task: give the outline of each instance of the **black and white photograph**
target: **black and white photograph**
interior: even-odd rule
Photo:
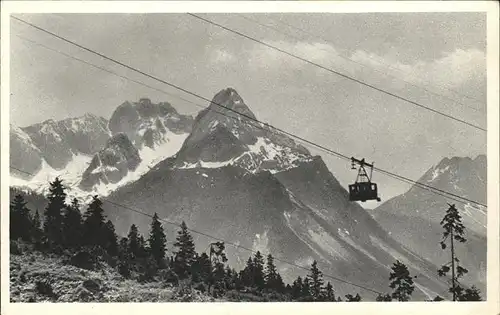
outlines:
[[[2,301],[11,304],[37,303],[238,302],[275,302],[328,302],[328,308],[348,302],[474,302],[497,306],[486,314],[498,314],[498,201],[498,105],[498,86],[490,83],[499,73],[488,63],[498,58],[498,29],[491,29],[491,18],[498,20],[498,6],[479,1],[477,10],[451,9],[417,12],[361,12],[330,9],[323,12],[266,11],[242,12],[234,1],[216,13],[210,4],[194,3],[186,10],[139,12],[41,12],[17,9],[2,14]]]

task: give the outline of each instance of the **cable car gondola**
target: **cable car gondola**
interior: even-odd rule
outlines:
[[[362,160],[358,160],[351,156],[351,163],[352,161],[351,169],[356,169],[355,164],[359,164],[358,174],[356,180],[354,184],[349,185],[349,201],[360,201],[364,202],[368,200],[376,200],[380,202],[382,200],[378,197],[377,184],[372,182],[371,181],[373,170],[373,163],[369,164],[365,162],[364,157]],[[369,177],[366,171],[365,166],[370,167],[371,171]]]

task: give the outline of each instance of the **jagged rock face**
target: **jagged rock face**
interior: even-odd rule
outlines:
[[[449,252],[442,250],[439,244],[443,235],[443,229],[440,223],[448,207],[448,203],[455,204],[461,215],[466,231],[467,242],[456,246],[457,252],[462,264],[469,270],[469,274],[463,279],[464,283],[476,285],[485,293],[486,283],[486,232],[487,215],[486,208],[466,201],[461,202],[447,198],[418,187],[415,185],[407,192],[389,200],[373,210],[373,216],[389,233],[407,247],[438,265],[444,264],[449,261]],[[474,159],[467,157],[460,157],[446,158],[430,169],[420,178],[418,182],[485,204],[487,183],[486,168],[486,155],[480,155]]]
[[[126,134],[133,144],[138,148],[145,146],[153,148],[165,141],[165,135],[169,132],[177,134],[190,133],[193,120],[191,116],[183,115],[179,114],[176,109],[166,102],[162,102],[157,104],[152,103],[149,99],[144,98],[135,103],[126,102],[119,106],[113,113],[109,122],[109,128],[113,134],[122,133]]]
[[[87,114],[81,117],[64,119],[60,121],[49,120],[23,128],[21,129],[27,134],[38,149],[44,160],[54,169],[62,169],[72,160],[74,155],[79,154],[91,155],[98,151],[106,142],[109,138],[109,133],[106,119],[91,114]]]
[[[195,120],[191,133],[187,138],[177,156],[176,162],[178,167],[190,168],[193,164],[213,163],[224,165],[232,164],[240,166],[250,172],[256,172],[266,170],[274,172],[296,166],[299,161],[305,161],[310,159],[310,155],[307,149],[297,144],[291,139],[285,135],[272,131],[265,125],[252,120],[257,118],[234,89],[228,88],[216,94],[208,108],[200,111]],[[240,113],[251,119],[240,116],[236,113]]]
[[[10,166],[24,172],[20,172],[11,168],[10,171],[20,177],[28,179],[32,177],[29,173],[34,174],[42,167],[42,159],[40,151],[36,146],[28,135],[21,129],[11,125],[10,128]]]
[[[138,150],[134,146],[125,133],[118,133],[109,139],[105,147],[94,156],[89,166],[82,175],[82,180],[80,184],[80,187],[87,190],[99,182],[110,183],[116,183],[126,176],[129,171],[134,171],[141,161]]]

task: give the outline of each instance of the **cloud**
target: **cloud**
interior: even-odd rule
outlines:
[[[451,90],[455,91],[460,90],[462,94],[468,94],[481,97],[486,84],[486,57],[484,52],[473,48],[465,50],[461,49],[445,53],[439,58],[428,61],[416,60],[411,63],[404,63],[387,56],[382,56],[359,49],[350,55],[340,54],[333,45],[319,42],[299,42],[273,41],[268,43],[273,46],[323,66],[383,88],[385,86],[397,89],[408,89],[408,83],[437,91],[442,94],[454,94]],[[249,70],[260,71],[265,71],[271,74],[275,72],[276,74],[298,70],[305,71],[311,71],[315,74],[324,72],[324,70],[275,50],[256,43],[252,48],[246,51]]]
[[[446,87],[446,90],[453,89],[458,89],[470,82],[478,82],[486,79],[486,58],[485,53],[477,49],[470,49],[466,50],[458,49],[444,54],[441,58],[430,61],[417,61],[411,64],[407,64],[394,60],[359,50],[352,54],[351,59],[371,67],[376,70],[403,79],[408,82],[420,85],[433,85],[441,87]]]

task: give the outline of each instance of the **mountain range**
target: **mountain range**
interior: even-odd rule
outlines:
[[[268,126],[240,116],[236,112],[252,118],[257,118],[234,89],[228,88],[216,94],[211,103],[194,117],[179,114],[170,103],[155,104],[144,98],[135,103],[125,102],[116,109],[109,120],[92,115],[55,122],[49,121],[23,128],[11,127],[11,165],[34,175],[12,171],[11,186],[41,195],[47,193],[47,180],[59,175],[69,188],[69,197],[87,198],[95,193],[128,208],[105,203],[106,215],[113,220],[118,234],[125,235],[133,222],[143,234],[149,230],[150,218],[127,209],[138,209],[149,214],[158,213],[159,217],[169,222],[186,222],[190,228],[230,242],[240,247],[226,246],[231,265],[241,268],[250,254],[245,248],[272,254],[288,262],[277,264],[288,282],[306,272],[296,266],[308,267],[313,260],[317,260],[321,270],[325,273],[384,292],[389,291],[388,282],[390,267],[397,259],[405,263],[416,277],[415,299],[432,298],[437,295],[446,296],[447,280],[437,277],[437,270],[444,257],[439,245],[440,219],[444,214],[446,202],[435,195],[415,187],[404,194],[386,202],[374,210],[367,210],[348,200],[348,194],[319,156],[314,156],[305,148],[286,135],[271,130]],[[460,195],[467,193],[471,200],[486,200],[486,158],[481,156],[473,160],[460,158],[445,159],[420,179],[448,190],[450,185]],[[467,228],[471,227],[471,242],[462,254],[468,263],[485,261],[485,209],[467,205],[460,208]],[[202,234],[194,233],[198,249],[203,250],[214,240]],[[345,283],[333,281],[338,292],[353,293],[360,289]],[[178,226],[165,224],[169,240],[174,238]],[[480,269],[470,272],[481,284],[485,283]],[[362,291],[361,295],[373,298],[374,292]]]

